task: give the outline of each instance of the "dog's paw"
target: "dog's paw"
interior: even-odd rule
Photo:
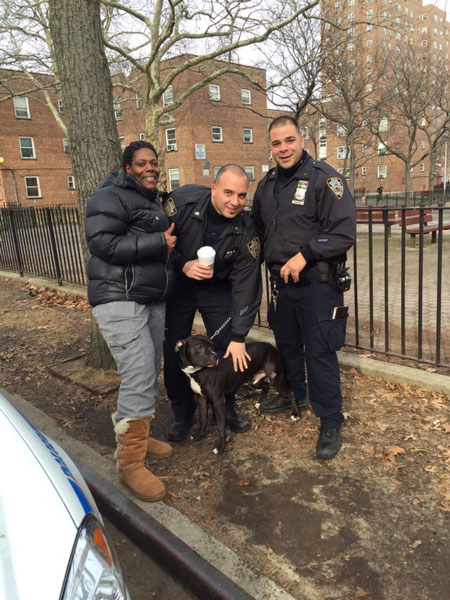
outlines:
[[[218,455],[219,453],[219,452],[218,448],[214,448],[213,450],[213,454]]]
[[[293,422],[301,421],[300,420],[300,416],[292,415],[290,416],[292,417],[290,417]]]
[[[255,408],[258,409],[260,408],[260,402],[256,402],[258,403],[255,403]]]

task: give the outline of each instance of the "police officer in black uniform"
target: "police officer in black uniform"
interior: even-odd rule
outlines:
[[[166,390],[171,401],[175,419],[168,432],[168,440],[179,441],[185,438],[194,421],[196,403],[187,378],[180,369],[179,358],[175,350],[176,341],[190,336],[196,309],[201,313],[208,336],[212,338],[218,351],[232,357],[235,370],[244,370],[248,365],[249,357],[245,349],[245,338],[251,328],[261,300],[260,242],[249,215],[243,213],[249,182],[245,171],[237,165],[225,165],[218,173],[212,188],[196,185],[186,185],[172,192],[164,202],[165,211],[175,225],[176,245],[171,257],[179,276],[178,292],[167,302],[166,317],[166,333],[164,345],[164,377]],[[236,411],[234,405],[234,395],[227,398],[226,419],[228,427],[234,432],[243,433],[250,428],[250,422]],[[210,267],[197,261],[197,250],[204,245],[213,247],[216,253],[212,276]]]
[[[287,379],[299,405],[303,407],[306,402],[305,364],[308,378],[309,398],[314,413],[322,421],[316,451],[318,458],[333,458],[339,450],[341,443],[340,429],[343,421],[339,366],[336,351],[344,344],[347,310],[343,305],[342,289],[346,286],[345,254],[355,242],[356,228],[354,203],[345,182],[335,170],[325,163],[313,160],[303,148],[304,140],[296,121],[290,117],[279,117],[270,124],[269,133],[273,159],[278,164],[259,183],[254,199],[252,213],[263,243],[264,257],[270,271],[273,297],[269,320],[286,367]],[[288,406],[287,398],[278,397],[261,404],[261,411],[274,412]]]

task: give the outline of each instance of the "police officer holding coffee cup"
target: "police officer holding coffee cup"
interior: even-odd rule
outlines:
[[[180,368],[178,355],[175,351],[176,342],[191,335],[196,310],[200,311],[208,336],[213,340],[217,350],[223,353],[225,358],[231,356],[236,371],[246,369],[250,360],[245,348],[245,338],[253,324],[261,299],[260,241],[249,215],[243,213],[249,182],[245,171],[237,165],[229,164],[220,169],[211,188],[198,185],[186,185],[168,194],[164,202],[166,213],[175,225],[173,234],[177,236],[177,243],[172,255],[173,263],[179,275],[177,292],[167,301],[166,318],[166,332],[164,346],[164,380],[174,415],[174,421],[168,432],[168,439],[172,441],[184,440],[194,422],[196,402],[188,380]],[[226,397],[227,404],[226,413],[227,425],[234,433],[243,433],[251,427],[249,421],[235,410],[235,397]]]

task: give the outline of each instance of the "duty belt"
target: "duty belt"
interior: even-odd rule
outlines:
[[[332,274],[334,273],[334,263],[326,261],[320,261],[306,268],[301,271],[299,281],[296,283],[291,280],[289,281],[289,285],[301,287],[310,285],[314,280],[318,280],[321,282],[327,282]],[[271,275],[272,285],[277,288],[280,289],[288,285],[280,275],[280,271],[271,270]]]

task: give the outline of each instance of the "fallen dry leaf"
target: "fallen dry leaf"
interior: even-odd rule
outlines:
[[[420,546],[423,542],[420,540],[416,540],[410,544],[410,547],[414,549]]]
[[[251,481],[247,478],[246,478],[239,480],[237,483],[238,486],[248,486],[250,482]]]
[[[383,449],[383,455],[385,459],[390,460],[391,460],[400,454],[404,454],[406,453],[405,449],[399,446],[388,446]]]

